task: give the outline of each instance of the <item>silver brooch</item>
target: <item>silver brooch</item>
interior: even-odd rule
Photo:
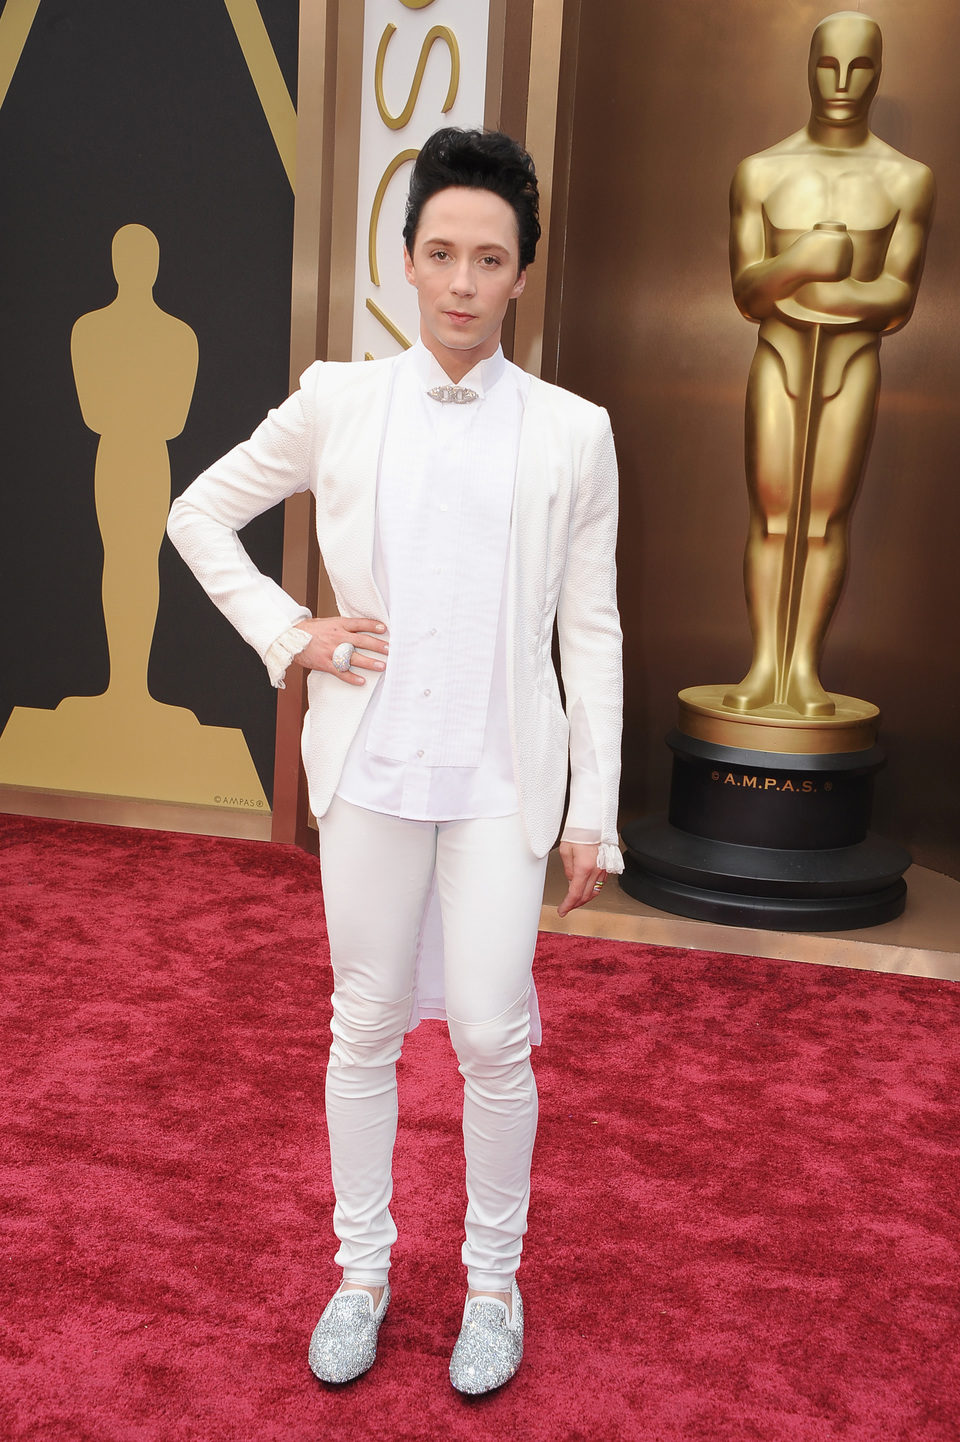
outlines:
[[[456,386],[449,385],[439,385],[428,391],[428,395],[435,400],[442,403],[452,402],[456,404],[467,404],[479,398],[478,393],[469,388]]]

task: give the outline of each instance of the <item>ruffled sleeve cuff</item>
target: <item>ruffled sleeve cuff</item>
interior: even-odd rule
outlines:
[[[622,853],[617,845],[612,843],[601,843],[598,848],[597,867],[611,875],[621,875],[624,869]]]
[[[285,689],[285,674],[294,657],[305,649],[312,639],[310,634],[294,626],[289,628],[270,645],[263,657],[268,673],[271,685],[278,689]]]

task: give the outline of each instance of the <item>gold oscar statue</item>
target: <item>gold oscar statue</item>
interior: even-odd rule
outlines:
[[[740,163],[732,183],[730,253],[734,296],[743,316],[759,323],[758,345],[746,389],[746,450],[750,520],[744,567],[747,604],[753,640],[752,665],[739,685],[692,688],[681,693],[681,725],[714,740],[777,750],[852,750],[873,743],[877,707],[824,690],[819,675],[822,646],[846,573],[849,521],[871,439],[880,385],[880,337],[906,324],[914,307],[934,201],[932,172],[873,135],[867,119],[880,80],[882,44],[878,23],[860,12],[842,11],[821,20],[812,37],[808,67],[811,113],[806,127]],[[707,717],[786,727],[794,736],[762,741],[755,726],[706,727]]]
[[[157,702],[149,695],[147,673],[159,602],[158,558],[171,496],[167,442],[184,430],[198,369],[198,340],[188,324],[162,311],[153,298],[160,253],[156,236],[143,225],[129,224],[117,231],[111,249],[118,296],[107,307],[81,316],[72,328],[71,351],[76,388],[85,425],[100,436],[95,469],[95,500],[104,553],[102,599],[110,662],[109,685],[103,696],[65,698],[54,711],[17,707],[0,738],[0,782],[12,785],[269,811],[268,804],[241,731],[201,725],[191,711]]]

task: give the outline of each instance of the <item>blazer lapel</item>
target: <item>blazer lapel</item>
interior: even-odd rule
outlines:
[[[394,370],[391,363],[366,362],[357,367],[349,389],[329,398],[336,417],[322,445],[317,489],[318,529],[327,570],[338,594],[352,613],[386,618],[386,605],[374,579],[373,564],[376,518],[377,485],[381,448]]]
[[[510,540],[507,585],[508,696],[511,714],[515,714],[515,686],[530,676],[531,642],[538,634],[538,621],[543,608],[548,567],[545,551],[549,530],[548,520],[552,447],[549,418],[535,377],[526,398],[520,434]]]
[[[549,513],[557,494],[559,478],[554,432],[541,383],[533,377],[524,408],[519,445],[511,540],[510,584],[515,599],[520,597],[539,576],[538,588],[542,590],[548,569],[544,552],[550,536]]]

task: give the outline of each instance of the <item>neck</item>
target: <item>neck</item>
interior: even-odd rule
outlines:
[[[811,114],[807,129],[807,133],[811,141],[818,146],[836,150],[853,149],[865,144],[871,134],[866,118],[847,125],[837,125]]]
[[[431,335],[427,334],[421,329],[421,341],[438,362],[450,381],[456,385],[481,361],[492,357],[496,352],[500,344],[500,331],[480,345],[468,350],[455,350],[445,347]]]

